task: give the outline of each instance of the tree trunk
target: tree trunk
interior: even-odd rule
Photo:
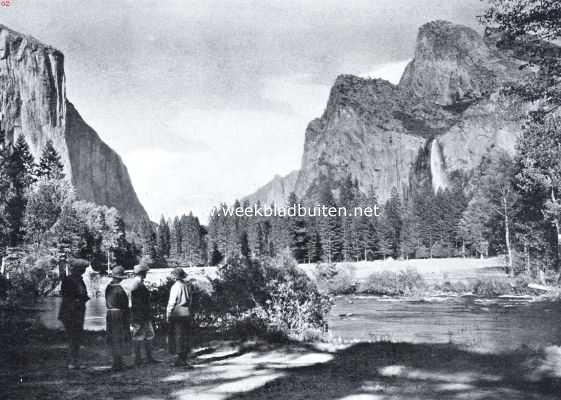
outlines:
[[[503,196],[504,224],[505,222],[505,242],[507,249],[508,258],[507,263],[509,269],[509,273],[512,277],[514,274],[513,268],[512,253],[510,241],[510,233],[509,220],[507,210],[507,201],[505,196]]]

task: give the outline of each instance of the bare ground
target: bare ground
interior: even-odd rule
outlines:
[[[174,400],[195,399],[199,400],[326,399],[362,400],[437,399],[498,399],[502,400],[559,399],[561,391],[561,355],[559,349],[547,352],[519,351],[507,354],[481,354],[464,351],[452,345],[407,344],[403,343],[361,343],[336,350],[329,346],[309,346],[296,344],[272,345],[257,342],[240,344],[223,341],[213,341],[195,355],[193,371],[171,367],[172,358],[161,348],[155,353],[163,362],[155,366],[144,366],[114,373],[109,370],[109,357],[101,334],[89,334],[83,354],[87,369],[69,372],[65,367],[66,353],[62,333],[44,333],[29,337],[26,344],[14,347],[3,346],[0,369],[0,399],[39,399],[68,400],[73,399]]]

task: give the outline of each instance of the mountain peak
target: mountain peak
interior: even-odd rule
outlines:
[[[479,33],[471,28],[446,21],[432,21],[420,27],[417,39],[414,58],[406,68],[398,86],[411,94],[425,99],[440,105],[452,105],[458,102],[471,101],[489,96],[501,83],[508,79],[516,79],[521,75],[514,63],[503,54],[488,45]]]
[[[115,207],[120,211],[129,228],[148,218],[134,191],[127,171],[118,154],[103,142],[97,134],[82,118],[67,98],[63,54],[55,48],[45,44],[30,36],[22,34],[0,24],[0,111],[2,127],[6,132],[6,140],[13,142],[19,135],[23,135],[36,159],[40,156],[42,149],[47,141],[51,140],[60,155],[67,175],[71,180],[79,198],[99,204]]]

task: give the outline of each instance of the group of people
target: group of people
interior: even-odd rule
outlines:
[[[121,284],[127,278],[123,266],[117,266],[112,269],[112,279],[105,289],[105,298],[107,310],[106,319],[107,342],[113,357],[112,370],[119,371],[125,367],[124,358],[129,352],[131,340],[134,348],[134,363],[137,367],[143,364],[142,350],[144,350],[146,363],[152,364],[161,362],[153,357],[152,344],[155,334],[150,296],[150,292],[144,282],[149,269],[146,264],[135,265],[133,282],[128,282],[127,289]],[[61,290],[62,300],[59,312],[59,316],[68,338],[70,358],[68,368],[73,369],[81,368],[79,354],[83,334],[86,303],[89,298],[82,276],[89,264],[86,260],[75,259],[70,261],[70,274],[62,281]],[[190,351],[191,320],[190,299],[185,270],[178,267],[172,271],[172,276],[175,281],[170,291],[169,299],[166,309],[166,318],[168,329],[168,346],[171,353],[177,355],[175,366],[191,368],[188,362]],[[126,291],[130,292],[130,299]]]

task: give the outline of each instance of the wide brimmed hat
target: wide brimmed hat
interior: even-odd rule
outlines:
[[[69,261],[69,267],[70,271],[85,271],[90,264],[89,261],[82,259],[75,258],[71,258]]]
[[[176,279],[182,279],[186,278],[187,275],[183,269],[184,268],[178,267],[174,269],[173,269],[171,273],[172,277]]]
[[[121,266],[117,266],[112,269],[112,278],[121,279],[126,279],[127,277],[125,273],[125,269]]]
[[[135,274],[139,274],[143,272],[147,272],[149,269],[150,268],[146,265],[141,263],[142,264],[135,265],[133,269],[133,270]]]

